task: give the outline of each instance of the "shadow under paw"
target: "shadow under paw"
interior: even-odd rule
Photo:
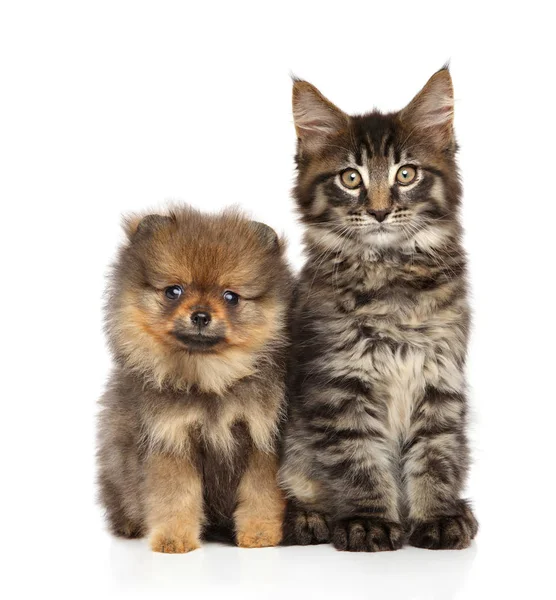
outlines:
[[[366,552],[393,551],[401,548],[404,540],[403,530],[400,524],[377,518],[352,518],[338,521],[334,524],[332,535],[332,542],[336,549],[345,551]]]
[[[313,511],[308,511],[290,502],[287,507],[284,521],[282,545],[300,545],[321,544],[328,543],[330,539],[329,529],[325,517],[320,513]]]
[[[459,509],[459,514],[445,516],[425,522],[418,522],[414,523],[409,539],[409,543],[414,546],[427,549],[441,550],[444,549],[463,549],[469,547],[478,530],[478,523],[467,503],[461,501]]]

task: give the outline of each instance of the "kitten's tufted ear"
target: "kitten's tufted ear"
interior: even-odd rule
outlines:
[[[293,113],[297,136],[301,144],[311,150],[318,149],[318,147],[325,144],[328,136],[332,135],[346,128],[349,122],[349,117],[321,94],[317,88],[305,81],[294,79],[292,99]]]
[[[123,218],[123,227],[129,240],[131,240],[144,233],[153,231],[173,221],[172,217],[168,216],[153,214],[144,216],[133,214]]]
[[[400,120],[409,133],[409,136],[413,135],[423,137],[441,149],[453,148],[454,144],[453,124],[454,104],[454,99],[452,81],[448,68],[446,66],[432,76],[423,88],[400,114]]]
[[[265,248],[271,250],[281,250],[281,245],[280,240],[276,232],[269,226],[261,222],[253,221],[251,223],[256,232],[259,239]]]

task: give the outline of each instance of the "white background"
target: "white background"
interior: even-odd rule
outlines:
[[[58,597],[189,597],[199,593],[230,598],[398,598],[403,599],[552,598],[556,595],[553,573],[555,520],[553,499],[555,394],[554,239],[556,165],[554,159],[554,32],[548,3],[472,2],[296,2],[28,2],[21,0],[0,3],[1,395],[1,592],[6,599],[50,595]],[[456,122],[465,192],[463,214],[470,257],[475,320],[469,367],[472,396],[474,465],[468,487],[482,527],[472,549],[440,553],[408,548],[395,553],[353,555],[321,547],[244,550],[210,544],[186,556],[151,554],[145,541],[117,541],[105,532],[100,509],[94,503],[94,414],[111,364],[101,331],[104,278],[121,236],[120,213],[160,206],[167,200],[182,200],[210,210],[235,202],[289,236],[291,264],[301,265],[300,233],[289,194],[293,176],[294,132],[290,110],[290,71],[311,81],[346,112],[400,109],[450,57],[456,95]]]

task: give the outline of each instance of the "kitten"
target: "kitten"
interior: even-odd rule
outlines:
[[[407,538],[411,545],[427,548],[465,548],[477,533],[477,523],[468,504],[460,498],[468,467],[464,368],[469,325],[465,256],[461,246],[461,228],[458,215],[461,191],[455,159],[457,148],[453,131],[453,91],[449,71],[445,68],[436,73],[407,107],[397,113],[347,116],[305,81],[294,81],[293,110],[298,139],[296,201],[304,223],[307,260],[301,276],[293,313],[293,351],[289,413],[279,478],[291,501],[285,527],[286,543],[332,542],[340,550],[375,551],[399,549]]]
[[[151,549],[162,552],[186,552],[199,547],[202,538],[225,537],[244,547],[273,546],[281,540],[284,501],[276,483],[278,430],[284,406],[286,340],[285,319],[290,296],[290,276],[284,257],[284,246],[271,228],[230,211],[210,217],[190,208],[178,208],[166,215],[151,215],[127,220],[127,240],[114,266],[108,292],[106,328],[116,367],[100,405],[98,462],[100,495],[112,533],[126,537],[150,536]]]

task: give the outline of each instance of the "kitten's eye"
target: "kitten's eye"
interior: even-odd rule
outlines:
[[[234,306],[238,304],[239,300],[239,295],[234,292],[228,290],[223,293],[223,297],[224,299],[229,305]]]
[[[168,299],[172,300],[176,300],[180,298],[183,292],[183,288],[181,286],[177,285],[173,285],[168,287],[165,289],[165,295]]]
[[[396,179],[399,184],[403,185],[407,185],[413,182],[417,176],[417,172],[415,168],[410,166],[402,166],[398,171],[396,175]]]
[[[347,169],[342,172],[340,176],[342,184],[349,189],[355,189],[361,186],[362,180],[360,173],[354,169]]]

